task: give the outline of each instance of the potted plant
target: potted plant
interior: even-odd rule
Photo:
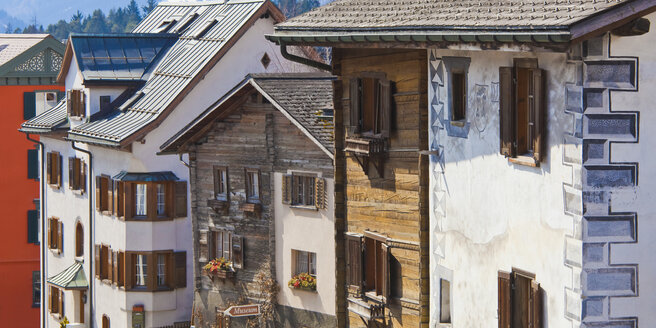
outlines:
[[[316,291],[317,283],[316,278],[308,273],[300,273],[300,274],[293,276],[291,280],[287,283],[289,287],[295,289],[299,289],[311,291]]]
[[[209,263],[204,266],[204,269],[208,275],[215,276],[224,279],[228,278],[232,278],[234,274],[234,270],[232,266],[232,262],[225,259],[225,258],[221,257],[210,261]]]
[[[65,315],[62,321],[60,321],[60,328],[66,328],[69,323],[70,323],[66,316]]]

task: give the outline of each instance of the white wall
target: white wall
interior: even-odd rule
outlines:
[[[293,207],[282,203],[282,173],[274,173],[275,253],[276,279],[280,285],[280,291],[278,297],[279,304],[292,307],[331,315],[335,315],[335,251],[334,228],[334,179],[326,179],[326,187],[327,203],[326,210],[313,210]],[[316,253],[317,291],[313,292],[288,288],[287,283],[292,277],[292,249]]]

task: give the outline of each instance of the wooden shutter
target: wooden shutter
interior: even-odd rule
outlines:
[[[118,286],[124,286],[125,276],[125,253],[118,250],[117,255],[117,265],[116,272],[117,276],[116,280]]]
[[[63,165],[62,156],[58,153],[54,153],[55,155],[56,160],[54,160],[55,165],[56,163],[55,170],[55,174],[57,175],[57,179],[56,184],[59,189],[62,185],[62,163]]]
[[[124,286],[126,290],[129,290],[133,288],[133,283],[135,278],[133,273],[134,267],[134,254],[129,253],[125,253],[124,258]]]
[[[83,193],[86,192],[87,172],[87,166],[85,162],[84,161],[80,161],[80,173],[79,188]]]
[[[529,320],[529,328],[543,328],[543,323],[542,325],[543,319],[542,317],[543,313],[543,300],[542,289],[540,288],[540,284],[532,280],[529,301],[530,299]]]
[[[69,116],[73,116],[72,110],[73,106],[72,99],[72,94],[73,90],[69,90],[67,91],[66,92],[66,107],[67,113]]]
[[[534,128],[534,133],[532,142],[533,144],[533,157],[536,164],[539,164],[542,160],[544,156],[543,146],[545,141],[543,136],[546,120],[546,116],[544,84],[544,80],[546,75],[542,69],[536,69],[529,69],[533,78],[533,94],[528,96],[532,97],[533,106]]]
[[[106,194],[107,204],[106,208],[109,213],[115,214],[114,209],[114,181],[109,177],[104,178],[107,182]]]
[[[48,306],[48,312],[51,313],[52,313],[53,303],[53,288],[54,287],[50,286],[46,289],[48,289],[48,302],[47,300]]]
[[[166,285],[170,288],[175,288],[177,280],[175,275],[176,271],[175,264],[175,253],[167,253],[165,256],[166,263],[165,265],[166,271],[166,275],[165,279]]]
[[[75,158],[73,157],[69,157],[68,161],[69,171],[69,189],[77,189],[75,188],[74,175],[74,164]]]
[[[390,84],[389,80],[378,80],[378,105],[379,107],[376,115],[380,115],[380,118],[376,120],[376,124],[381,124],[376,131],[380,133],[382,137],[389,137],[391,132],[391,112],[392,100]]]
[[[48,248],[52,248],[52,220],[50,217],[47,221],[47,244]]]
[[[156,278],[156,255],[153,253],[148,253],[144,255],[146,259],[147,264],[146,271],[146,287],[151,291],[155,289],[157,285]]]
[[[187,216],[187,181],[176,181],[175,186],[174,209],[175,217],[179,218]]]
[[[32,243],[37,244],[39,243],[38,236],[38,213],[40,213],[36,210],[28,210],[27,214],[28,228],[28,243]]]
[[[101,261],[100,256],[101,250],[100,245],[95,245],[94,248],[94,256],[95,264],[94,262],[95,272],[95,276],[99,278],[100,278],[101,274]]]
[[[123,195],[124,205],[124,216],[126,220],[131,219],[133,216],[134,211],[133,190],[133,184],[128,182],[124,182],[124,191]]]
[[[101,178],[100,176],[96,176],[95,191],[96,189],[96,198],[95,200],[96,210],[99,211],[101,210]]]
[[[124,182],[122,181],[118,181],[118,180],[114,182],[114,212],[117,217],[124,217],[125,203]]]
[[[292,196],[292,175],[288,174],[284,174],[282,178],[282,192],[281,190],[282,198],[282,203],[285,204],[289,205],[291,204]]]
[[[176,288],[182,288],[186,287],[186,251],[174,252],[175,260],[175,268]]]
[[[326,202],[325,179],[323,178],[317,178],[319,177],[315,178],[315,182],[314,187],[315,185],[314,195],[315,199],[314,202],[317,209],[325,209],[326,207]]]
[[[347,283],[349,287],[355,288],[360,293],[362,290],[362,237],[354,235],[345,235],[346,243],[346,253]]]
[[[498,274],[498,328],[510,328],[511,320],[511,282],[510,273],[501,271],[499,271]]]
[[[36,116],[36,101],[35,92],[25,92],[23,93],[24,109],[23,118],[24,120],[28,120]]]
[[[113,282],[114,280],[114,252],[109,248],[107,248],[107,256],[106,260],[107,270],[107,279]]]
[[[64,312],[64,295],[62,290],[57,288],[58,300],[59,302],[58,307],[58,311],[60,318],[63,318]]]
[[[62,222],[58,220],[57,223],[58,226],[57,231],[57,248],[60,255],[63,251],[63,224]]]
[[[382,263],[381,267],[383,271],[382,274],[382,295],[385,299],[385,303],[389,305],[390,287],[391,287],[390,282],[390,271],[389,258],[390,256],[389,247],[384,243],[381,245],[382,251],[381,259],[382,257]]]
[[[237,269],[239,269],[243,268],[243,236],[233,235],[232,238],[232,257],[233,267]]]
[[[28,166],[27,175],[28,179],[39,179],[39,159],[38,150],[36,149],[28,149],[27,152],[27,158]]]
[[[499,67],[499,95],[500,131],[500,153],[506,157],[516,157],[515,151],[516,149],[515,140],[515,94],[514,71],[512,67]]]
[[[47,163],[46,178],[46,182],[47,184],[51,184],[52,178],[51,180],[52,164],[52,153],[47,153]]]
[[[349,111],[350,115],[349,128],[349,133],[359,133],[361,125],[360,119],[361,115],[361,79],[357,78],[351,78],[349,85],[349,96],[350,102]]]
[[[209,231],[205,230],[200,230],[199,233],[199,259],[198,257],[199,262],[205,262],[210,260],[211,259],[208,246],[211,233]]]

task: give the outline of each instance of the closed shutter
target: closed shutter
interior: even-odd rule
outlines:
[[[134,209],[133,195],[134,195],[133,189],[133,185],[132,183],[124,182],[124,190],[123,195],[124,205],[124,216],[126,220],[130,219],[133,217]]]
[[[390,287],[390,275],[389,256],[390,258],[389,247],[385,244],[380,245],[382,249],[381,260],[382,258],[382,263],[381,267],[383,271],[382,274],[382,295],[385,299],[385,303],[389,305]]]
[[[62,166],[63,162],[62,157],[59,153],[54,153],[55,158],[54,162],[56,166],[55,165],[56,183],[58,189],[62,186]]]
[[[47,299],[48,307],[48,312],[51,313],[53,312],[53,288],[54,287],[50,286],[48,288],[48,301]]]
[[[47,222],[47,244],[48,248],[52,248],[52,219],[48,219]]]
[[[117,276],[116,280],[118,286],[124,286],[125,270],[125,253],[120,251],[118,252],[117,253],[117,268],[116,273],[117,271]]]
[[[107,269],[108,267],[107,274],[108,272],[107,277],[108,280],[113,282],[114,280],[114,252],[109,248],[108,247],[107,258]]]
[[[533,80],[533,90],[528,90],[533,92],[528,96],[532,98],[533,106],[532,106],[534,121],[533,119],[534,127],[534,131],[532,143],[533,143],[533,157],[536,164],[540,163],[544,157],[543,150],[545,141],[543,137],[546,120],[546,115],[544,91],[544,80],[546,75],[542,69],[536,69],[538,68],[530,70]]]
[[[511,320],[511,282],[510,273],[501,271],[499,271],[498,274],[498,328],[510,328]]]
[[[346,235],[346,255],[347,283],[350,287],[355,288],[358,292],[362,292],[362,237],[354,235]]]
[[[46,182],[47,184],[51,184],[52,178],[51,179],[52,165],[52,153],[47,153],[47,163]]]
[[[390,81],[386,80],[378,80],[378,95],[379,109],[377,114],[380,115],[380,119],[376,119],[376,123],[381,125],[376,127],[376,132],[380,133],[382,137],[389,137],[391,132],[391,114],[392,98],[391,94]]]
[[[24,108],[23,118],[24,120],[28,120],[36,116],[36,99],[35,92],[24,92],[23,94]]]
[[[237,269],[239,269],[243,268],[243,237],[241,236],[233,235],[232,238],[232,257],[233,267]]]
[[[292,175],[288,174],[284,174],[282,178],[282,188],[281,192],[282,196],[282,203],[285,204],[289,205],[291,204],[292,196]]]
[[[114,211],[117,217],[123,217],[124,215],[124,201],[125,197],[124,190],[124,182],[122,181],[115,181],[114,186]]]
[[[99,211],[101,210],[101,185],[102,185],[100,176],[96,176],[96,180],[95,187],[96,195],[95,200],[96,210]]]
[[[315,185],[314,183],[315,189],[314,194],[315,198],[314,202],[317,209],[325,209],[326,207],[326,202],[325,179],[321,178],[315,178]]]
[[[124,282],[125,282],[124,286],[126,290],[129,290],[133,288],[134,281],[135,277],[133,272],[134,268],[134,254],[128,253],[126,253],[124,257],[124,269],[125,267]]]
[[[543,313],[543,297],[542,290],[539,283],[534,282],[536,281],[531,281],[530,299],[529,328],[543,328],[543,323],[542,325],[543,319],[542,317]]]
[[[175,268],[176,288],[182,288],[186,287],[186,275],[187,277],[186,270],[186,254],[187,253],[184,251],[174,253],[175,259]]]
[[[174,201],[175,217],[179,218],[187,216],[187,181],[176,181],[175,184],[175,199]]]
[[[165,257],[166,261],[165,267],[166,269],[166,276],[165,280],[166,284],[169,288],[175,288],[176,286],[176,281],[177,283],[175,272],[176,274],[175,261],[175,253],[167,253]]]
[[[73,98],[72,96],[73,90],[68,90],[70,91],[66,91],[66,97],[67,101],[66,105],[67,113],[69,116],[73,116],[72,110],[73,106]]]
[[[349,85],[349,96],[350,102],[349,111],[350,115],[349,126],[349,133],[359,133],[361,125],[360,119],[361,115],[361,79],[357,78],[351,78]]]
[[[516,149],[515,140],[515,85],[512,67],[499,67],[499,95],[500,131],[500,153],[506,157],[515,157],[515,151]]]
[[[95,272],[95,276],[98,278],[100,278],[101,274],[101,261],[100,256],[101,250],[100,245],[95,245],[94,248],[94,258],[95,264],[94,262]]]
[[[39,177],[39,168],[38,163],[39,165],[38,150],[36,149],[28,149],[27,154],[27,164],[28,162],[27,171],[27,175],[28,179],[38,179]]]
[[[152,253],[147,253],[149,254],[145,254],[147,266],[146,269],[147,274],[146,275],[146,285],[149,291],[150,290],[154,290],[156,287],[156,260],[155,262],[156,256]]]
[[[199,259],[198,257],[199,262],[206,262],[210,260],[209,247],[208,248],[209,238],[209,231],[205,230],[201,230],[200,232],[199,230]]]
[[[40,213],[36,210],[28,210],[27,214],[28,232],[28,243],[32,243],[37,244],[39,243],[38,236],[38,213]]]
[[[113,212],[114,206],[114,180],[113,180],[108,177],[105,178],[107,184],[106,193],[107,193],[106,200],[107,198],[106,209],[107,211],[113,214],[115,214],[114,210]]]
[[[80,161],[80,168],[81,172],[80,175],[79,188],[83,193],[86,192],[87,172],[87,166],[85,162],[84,161]]]
[[[59,254],[61,254],[63,251],[63,224],[62,222],[58,220],[57,223],[58,226],[57,231],[57,246]]]
[[[58,299],[59,303],[58,307],[58,311],[60,318],[63,318],[64,314],[64,294],[62,290],[61,289],[57,289]]]
[[[73,190],[77,189],[75,183],[75,157],[69,157],[68,159],[69,173],[68,171],[69,177],[69,189],[73,189]]]

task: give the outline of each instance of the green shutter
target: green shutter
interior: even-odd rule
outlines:
[[[64,91],[57,91],[57,102],[58,102],[66,96],[66,92]]]
[[[23,119],[27,120],[30,119],[36,115],[36,105],[35,92],[24,92],[24,115]]]
[[[36,210],[28,210],[27,214],[28,228],[28,243],[32,243],[37,244],[39,243],[38,236],[38,211]]]
[[[39,165],[38,153],[37,149],[28,149],[27,156],[28,154],[27,163],[28,161],[27,170],[28,179],[38,179],[39,177],[39,168],[38,163]]]

